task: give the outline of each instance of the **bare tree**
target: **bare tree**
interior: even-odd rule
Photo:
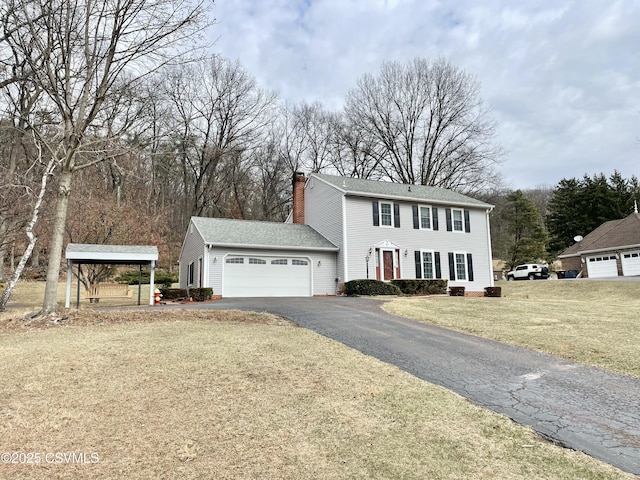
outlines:
[[[24,268],[32,253],[37,241],[37,237],[34,233],[34,228],[38,220],[43,199],[47,190],[47,184],[56,166],[55,160],[52,156],[48,161],[41,177],[40,187],[34,201],[31,217],[27,223],[25,231],[29,241],[27,246],[11,278],[0,299],[0,311],[5,311],[7,303],[11,295],[13,289],[17,283],[21,275]],[[42,162],[42,152],[40,149],[38,157]]]
[[[95,134],[89,137],[87,133],[93,128],[105,137],[117,135],[122,132],[111,132],[96,123],[100,118],[105,100],[119,88],[134,83],[159,67],[179,57],[192,48],[193,40],[205,25],[204,0],[86,0],[79,2],[72,0],[5,0],[0,10],[0,15],[5,21],[5,42],[28,65],[29,81],[41,89],[57,129],[55,137],[38,135],[37,125],[33,127],[38,139],[54,159],[58,169],[58,190],[54,226],[49,247],[49,261],[42,314],[57,310],[57,290],[68,205],[74,172],[108,158],[108,151],[86,163],[82,161],[82,152],[94,149]]]
[[[349,92],[344,112],[349,123],[362,132],[368,134],[372,141],[369,153],[376,161],[378,166],[389,180],[408,183],[439,186],[465,192],[473,192],[496,183],[498,177],[495,168],[502,151],[492,143],[495,126],[481,100],[479,81],[441,58],[432,64],[423,59],[416,59],[405,64],[390,62],[384,64],[378,77],[368,74],[362,77],[355,88]]]
[[[240,185],[246,178],[251,168],[249,152],[258,146],[264,135],[264,131],[271,121],[271,112],[276,100],[276,94],[259,88],[255,80],[238,63],[217,57],[199,65],[174,71],[168,76],[167,91],[175,121],[174,126],[177,161],[182,174],[186,204],[185,209],[189,215],[242,216]]]

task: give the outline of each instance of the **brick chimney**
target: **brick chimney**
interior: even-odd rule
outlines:
[[[293,210],[292,219],[294,224],[304,224],[305,221],[304,216],[305,205],[304,190],[306,179],[304,173],[299,172],[295,172],[293,176]]]

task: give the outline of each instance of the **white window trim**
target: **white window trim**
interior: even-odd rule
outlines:
[[[433,210],[431,206],[429,205],[418,205],[418,221],[419,229],[421,230],[425,230],[429,231],[433,230]],[[422,226],[422,219],[421,210],[423,208],[428,209],[429,213],[429,223],[430,227],[426,228]]]
[[[453,208],[451,210],[451,224],[452,232],[461,233],[465,233],[466,230],[464,210],[465,209]],[[454,212],[457,212],[455,211],[460,212],[461,218],[461,228],[462,229],[458,230],[455,228],[455,219]]]
[[[194,285],[195,275],[195,262],[191,261],[188,265],[187,274],[187,286],[192,286]]]
[[[436,272],[435,251],[433,250],[425,250],[421,249],[420,252],[421,267],[422,273],[422,278],[425,279],[436,279]],[[432,264],[432,268],[433,276],[431,277],[426,277],[425,272],[424,253],[429,253],[431,254]]]
[[[453,252],[454,267],[455,277],[456,277],[455,282],[469,282],[469,278],[468,257],[467,252]],[[462,255],[464,260],[465,275],[465,279],[458,279],[458,272],[457,268],[458,264],[457,259],[457,255]]]
[[[379,207],[378,211],[379,217],[379,226],[383,228],[394,228],[394,206],[392,202],[379,202]],[[390,206],[390,211],[391,221],[390,225],[384,225],[382,219],[383,215],[382,210],[382,205],[386,205],[385,204]]]

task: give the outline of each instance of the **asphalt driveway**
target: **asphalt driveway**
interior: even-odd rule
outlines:
[[[527,350],[390,315],[381,309],[381,301],[361,298],[329,297],[325,298],[265,298],[223,299],[214,303],[181,305],[180,308],[234,309],[264,311],[283,316],[304,327],[398,367],[422,379],[448,388],[467,398],[472,402],[508,416],[519,423],[529,425],[543,436],[575,450],[579,450],[629,472],[640,475],[640,380],[573,363]]]

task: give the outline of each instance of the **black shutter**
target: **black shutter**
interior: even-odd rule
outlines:
[[[379,208],[378,201],[374,201],[372,202],[373,212],[373,225],[375,226],[379,226]]]
[[[413,211],[413,228],[415,229],[419,229],[420,227],[419,209],[417,205],[413,205],[412,207]],[[419,278],[421,277],[416,277]]]
[[[450,208],[446,208],[445,212],[446,214],[446,223],[447,231],[451,231],[453,230],[452,221],[452,215],[451,210]]]
[[[396,203],[393,204],[394,216],[394,227],[396,228],[400,228],[400,205]]]
[[[469,210],[464,210],[465,227],[465,231],[466,233],[470,233],[470,214]]]
[[[416,279],[418,279],[422,278],[422,265],[421,252],[419,251],[415,251],[414,253],[415,259]]]
[[[437,231],[439,229],[438,218],[438,210],[436,207],[432,207],[432,227],[434,231]]]
[[[441,265],[440,252],[434,252],[435,273],[435,277],[436,279],[440,279],[442,278],[441,269]]]
[[[474,281],[473,268],[472,254],[468,253],[470,254],[467,254],[467,262],[468,276],[468,280],[470,281]]]
[[[449,274],[451,282],[456,280],[456,270],[455,266],[454,253],[450,252],[448,253],[449,265]]]

